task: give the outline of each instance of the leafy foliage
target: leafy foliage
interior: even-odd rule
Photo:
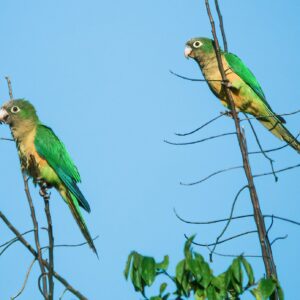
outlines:
[[[209,265],[199,253],[193,251],[191,247],[194,236],[186,241],[184,248],[184,258],[178,262],[174,276],[168,275],[167,270],[169,263],[169,257],[165,256],[162,262],[157,263],[153,257],[144,256],[134,251],[129,256],[126,265],[124,273],[126,279],[130,277],[133,285],[136,291],[141,293],[146,299],[155,300],[167,300],[171,295],[175,295],[176,300],[185,299],[192,297],[196,300],[207,300],[239,299],[245,292],[249,291],[256,300],[267,300],[276,290],[280,300],[284,299],[283,293],[278,282],[274,279],[270,278],[267,279],[263,278],[256,283],[253,270],[249,262],[242,256],[235,258],[225,272],[215,276]],[[171,280],[176,289],[172,292],[167,292],[168,282],[163,282],[160,286],[158,295],[148,298],[145,294],[145,288],[152,286],[159,274]]]

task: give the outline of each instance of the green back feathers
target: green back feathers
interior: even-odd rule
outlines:
[[[251,87],[254,92],[263,100],[266,101],[266,99],[263,91],[259,83],[253,73],[247,67],[239,57],[234,54],[224,52],[224,56],[228,64],[231,68],[247,85]]]
[[[87,201],[79,189],[76,183],[81,181],[79,173],[76,167],[68,153],[64,145],[49,127],[39,124],[36,130],[36,134],[34,142],[35,147],[39,155],[44,158],[57,174],[60,179],[72,194],[78,199],[79,203],[86,211],[90,212],[90,207]]]

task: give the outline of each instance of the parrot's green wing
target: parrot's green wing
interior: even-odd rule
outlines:
[[[79,189],[76,183],[81,181],[79,173],[67,151],[64,145],[54,133],[51,128],[44,125],[38,124],[34,144],[37,151],[40,156],[45,159],[68,189],[77,199],[79,203],[86,211],[90,212],[90,207],[87,201]]]
[[[259,83],[254,75],[250,70],[243,62],[239,57],[234,54],[226,52],[224,52],[224,56],[228,64],[233,71],[257,94],[262,101],[265,106],[269,109],[271,114],[273,114],[278,118],[280,122],[285,123],[285,120],[281,116],[274,114],[270,106],[266,100],[266,98],[262,89]]]
[[[258,96],[266,103],[266,99],[263,91],[259,83],[252,72],[251,72],[239,57],[231,53],[224,53],[227,62],[231,68],[247,85],[251,87]]]

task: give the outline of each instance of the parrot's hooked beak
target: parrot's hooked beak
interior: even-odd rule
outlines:
[[[2,123],[6,123],[8,116],[9,116],[7,112],[4,108],[1,108],[0,111],[0,124]]]
[[[186,46],[184,52],[185,57],[188,59],[190,56],[191,58],[192,51],[193,51],[191,47],[187,45]]]

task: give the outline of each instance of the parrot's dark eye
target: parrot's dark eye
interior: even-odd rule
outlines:
[[[14,113],[18,113],[20,110],[18,106],[14,106],[11,108],[11,112]]]
[[[197,48],[201,47],[202,45],[203,44],[199,41],[195,41],[193,44],[194,47]]]

